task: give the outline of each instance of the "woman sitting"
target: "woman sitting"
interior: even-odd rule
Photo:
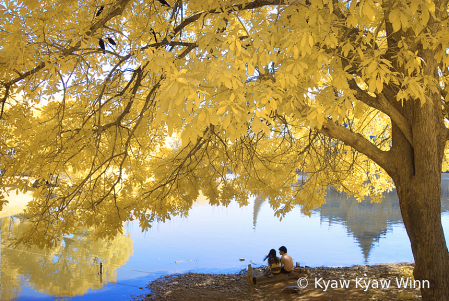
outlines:
[[[276,251],[275,249],[271,249],[269,253],[264,259],[264,262],[268,257],[268,263],[272,274],[279,274],[281,270],[281,263],[280,258],[276,256]]]

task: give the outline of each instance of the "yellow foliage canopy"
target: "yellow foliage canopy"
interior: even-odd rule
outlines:
[[[214,204],[228,204],[233,197],[244,206],[249,195],[264,194],[280,217],[298,204],[307,212],[323,203],[326,185],[332,185],[361,199],[370,194],[377,201],[384,191],[394,188],[386,170],[392,142],[392,128],[396,127],[410,144],[414,144],[410,120],[401,114],[401,105],[417,101],[424,106],[431,95],[438,93],[442,115],[447,118],[446,104],[449,57],[446,52],[449,41],[447,7],[436,7],[433,1],[386,1],[378,0],[352,1],[308,0],[170,1],[170,8],[152,0],[141,1],[123,0],[101,4],[96,1],[76,1],[24,0],[1,2],[0,7],[0,119],[1,167],[0,186],[3,200],[9,189],[28,189],[37,178],[40,182],[25,214],[35,225],[22,233],[23,242],[42,246],[55,244],[57,239],[79,227],[94,227],[98,238],[121,232],[123,220],[139,219],[143,229],[150,227],[152,222],[187,213],[201,191]],[[424,55],[430,53],[439,69],[429,73]],[[174,148],[167,146],[166,136],[176,136],[180,143]],[[308,175],[298,184],[297,174]]]

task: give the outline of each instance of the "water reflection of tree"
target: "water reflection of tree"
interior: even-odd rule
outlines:
[[[359,202],[353,198],[340,195],[331,189],[329,189],[326,199],[326,203],[316,210],[320,215],[321,221],[327,221],[330,225],[333,223],[343,224],[347,229],[348,233],[354,237],[362,250],[366,263],[373,246],[373,245],[379,241],[380,237],[387,233],[393,224],[403,223],[402,222],[398,198],[396,192],[385,194],[384,198],[381,203],[371,203],[370,199]]]
[[[329,224],[336,223],[342,224],[346,226],[347,230],[356,240],[362,250],[366,262],[367,262],[371,251],[375,243],[377,243],[381,237],[391,230],[394,224],[402,224],[402,220],[399,203],[396,191],[386,193],[384,198],[381,203],[372,203],[369,199],[359,202],[353,198],[340,195],[331,189],[328,189],[328,194],[324,205],[314,211],[319,212],[322,221],[328,221]],[[442,184],[441,200],[443,212],[449,211],[449,203],[448,199],[449,193],[449,180],[442,177]]]
[[[105,283],[116,281],[116,269],[127,262],[133,251],[133,244],[132,239],[121,234],[111,241],[100,240],[94,241],[93,232],[86,230],[80,230],[64,238],[61,244],[48,251],[35,248],[27,249],[21,246],[16,249],[9,249],[7,239],[15,237],[24,230],[25,225],[19,218],[9,217],[0,219],[1,227],[1,263],[2,267],[0,278],[2,299],[8,296],[7,300],[16,298],[20,289],[22,276],[27,279],[30,287],[37,291],[58,296],[68,296],[83,295],[89,289],[101,289]],[[104,265],[101,282],[98,274],[100,260]]]
[[[261,205],[262,205],[265,200],[265,199],[261,193],[259,196],[257,196],[254,202],[253,215],[253,229],[255,230],[256,227],[258,214],[260,210]]]
[[[327,193],[326,202],[314,211],[320,214],[321,221],[323,222],[342,224],[347,228],[348,233],[354,237],[361,249],[366,262],[368,262],[369,255],[375,243],[392,228],[393,224],[402,224],[402,219],[396,190],[386,194],[381,203],[372,203],[369,199],[359,202],[353,198],[341,195],[329,188]],[[443,174],[442,178],[441,193],[442,212],[449,212],[449,174]],[[253,226],[256,227],[258,213],[265,198],[257,197],[254,204],[253,221]]]

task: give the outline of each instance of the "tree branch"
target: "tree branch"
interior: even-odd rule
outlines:
[[[115,9],[107,14],[101,19],[97,22],[90,26],[89,30],[86,31],[85,36],[92,36],[97,30],[101,28],[110,20],[114,17],[121,14],[125,8],[128,3],[133,0],[122,0],[117,4]],[[40,71],[45,68],[46,62],[40,62],[37,66],[30,70],[22,74],[18,77],[2,85],[6,87],[9,87],[22,80]],[[61,52],[63,57],[67,56],[71,54],[77,50],[81,47],[81,40],[76,45],[69,48]]]
[[[331,138],[337,139],[359,152],[364,154],[376,163],[386,171],[389,172],[392,165],[390,162],[388,155],[389,151],[382,151],[361,135],[355,133],[344,127],[338,125],[330,119],[326,119],[321,129],[318,129],[319,132]]]
[[[394,107],[385,97],[382,93],[378,94],[376,98],[369,95],[366,91],[362,90],[356,83],[354,79],[351,79],[348,83],[352,90],[356,91],[356,98],[369,106],[374,108],[384,113],[390,117],[392,121],[398,126],[406,138],[409,143],[413,146],[413,139],[411,127],[410,125],[402,114],[394,108]]]
[[[247,10],[261,7],[269,5],[284,5],[286,4],[284,0],[256,0],[247,4],[238,4],[230,6],[226,8],[220,8],[212,9],[206,12],[201,12],[197,14],[191,16],[183,20],[174,30],[175,36],[179,32],[183,30],[186,26],[198,20],[202,16],[206,14],[212,14],[229,13],[235,11]]]

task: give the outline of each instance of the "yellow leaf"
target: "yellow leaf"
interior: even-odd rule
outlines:
[[[177,78],[176,80],[181,83],[186,84],[188,84],[187,80],[184,78]]]
[[[377,78],[373,77],[369,80],[368,90],[369,92],[374,93],[376,89],[376,79]]]
[[[241,47],[242,49],[241,44],[239,40],[236,40],[235,44],[236,44],[238,51],[239,54],[241,51]]]
[[[420,21],[421,25],[426,26],[430,18],[430,15],[428,10],[424,9],[423,8],[421,15]]]
[[[377,68],[377,64],[374,60],[373,62],[371,62],[367,69],[367,72],[370,76]]]
[[[233,112],[234,113],[236,118],[240,118],[241,117],[241,113],[233,106],[231,106],[231,108]]]
[[[167,132],[169,136],[172,136],[173,132],[173,126],[174,124],[173,119],[169,118],[166,120],[166,124],[167,126],[168,132]]]
[[[298,59],[299,57],[299,50],[297,46],[295,45],[293,48],[293,55],[294,59]]]
[[[231,115],[228,113],[225,117],[223,121],[222,126],[225,129],[227,129],[230,123],[231,119]]]
[[[406,15],[402,12],[400,12],[400,18],[403,30],[406,30],[408,27],[408,19]]]
[[[345,57],[347,57],[349,53],[349,51],[350,51],[354,49],[350,42],[348,42],[344,44],[342,48],[342,52]]]
[[[382,92],[383,88],[383,83],[381,78],[379,76],[376,80],[376,84],[377,92],[380,93]]]
[[[225,77],[223,80],[226,87],[230,89],[232,89],[233,85],[232,87],[232,83],[230,79]]]
[[[249,64],[248,62],[247,67],[247,72],[249,76],[253,75],[255,73],[255,69],[250,62]]]
[[[176,97],[175,102],[176,105],[179,106],[184,103],[185,103],[185,99],[183,95],[178,95],[178,97]]]
[[[324,114],[321,114],[321,113],[317,115],[318,128],[321,129],[322,126],[324,122],[325,118]]]
[[[357,47],[356,50],[359,55],[361,59],[364,59],[364,55],[362,49],[359,47]]]
[[[405,91],[403,90],[399,90],[399,91],[396,96],[397,101],[399,101],[403,99],[406,99],[407,97],[407,95]]]
[[[333,2],[332,0],[328,0],[327,3],[330,13],[331,15],[333,12]]]
[[[363,102],[359,101],[357,102],[356,103],[354,109],[354,114],[356,118],[362,118],[366,110],[366,106]]]
[[[346,22],[347,26],[350,27],[357,27],[358,23],[356,18],[351,14],[350,14],[347,19]]]
[[[187,144],[191,141],[190,136],[190,131],[186,129],[182,132],[181,136],[181,140],[182,144],[183,147],[187,146]]]
[[[251,128],[253,132],[254,133],[258,133],[262,128],[262,124],[260,120],[258,119],[260,118],[254,118],[254,119],[251,123]]]
[[[265,135],[268,136],[270,135],[271,131],[269,127],[264,123],[262,121],[261,126],[262,124],[262,129]]]
[[[413,14],[416,14],[418,10],[419,3],[422,1],[419,0],[411,0],[410,4],[410,8]]]
[[[375,13],[372,8],[371,5],[368,4],[368,2],[365,2],[363,6],[363,13],[372,21],[376,20],[375,19]]]
[[[352,105],[349,99],[347,98],[346,98],[344,103],[345,105],[346,110],[350,110],[352,109]]]
[[[242,86],[241,82],[235,77],[233,77],[232,80],[232,89],[238,89],[240,85],[241,86]]]
[[[169,95],[172,97],[174,97],[178,91],[178,84],[175,82],[174,82],[169,91]]]
[[[435,11],[435,5],[434,1],[430,0],[426,0],[426,5],[429,11],[433,14]]]
[[[310,120],[312,120],[316,118],[317,112],[314,110],[313,110],[307,115],[307,119]]]
[[[206,115],[205,111],[203,111],[199,114],[198,119],[200,121],[204,121],[206,117]]]
[[[275,100],[273,99],[272,98],[269,102],[270,106],[273,110],[277,110],[277,104]]]
[[[304,33],[301,40],[301,48],[304,48],[308,39],[306,38],[308,38],[308,34],[306,33]]]
[[[392,10],[389,15],[390,22],[392,23],[394,32],[395,32],[399,31],[401,27],[400,16],[400,10],[398,9],[394,9],[396,10]]]
[[[217,110],[217,114],[220,115],[224,113],[226,111],[227,107],[228,106],[222,106],[224,107],[221,107]]]

